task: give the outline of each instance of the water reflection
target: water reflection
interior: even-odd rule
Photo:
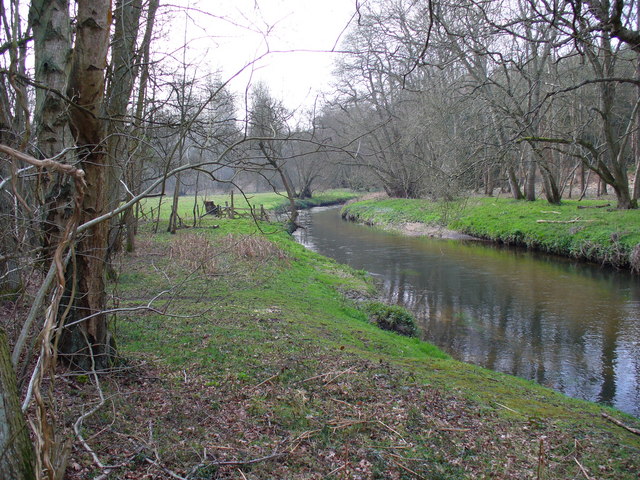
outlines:
[[[302,217],[305,227],[296,234],[300,242],[318,252],[359,269],[365,269],[378,277],[389,302],[404,304],[420,319],[425,338],[462,360],[536,381],[575,397],[609,404],[640,417],[640,280],[627,274],[576,263],[563,259],[476,243],[404,237],[341,221],[337,209],[321,209]]]

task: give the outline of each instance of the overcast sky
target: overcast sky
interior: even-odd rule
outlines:
[[[224,77],[228,77],[268,50],[274,52],[261,60],[231,83],[235,92],[242,92],[249,81],[255,82],[260,80],[269,84],[272,94],[284,101],[285,105],[291,109],[311,106],[319,91],[328,90],[336,54],[327,53],[335,47],[352,18],[355,11],[355,0],[204,0],[173,0],[172,4],[190,8],[183,12],[178,12],[166,3],[164,8],[175,12],[173,21],[164,27],[169,36],[168,44],[182,45],[186,36],[189,46],[186,53],[188,61],[198,64],[202,72],[220,69]]]

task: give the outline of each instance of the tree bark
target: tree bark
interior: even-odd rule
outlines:
[[[527,166],[527,176],[525,184],[525,199],[528,201],[535,201],[536,199],[535,184],[536,186],[536,172],[537,166],[535,161],[534,161],[532,153],[530,152],[524,154],[527,155],[528,159],[526,162]]]
[[[6,334],[0,327],[0,478],[16,480],[31,480],[36,478],[35,465],[35,456],[26,422],[21,410],[15,374],[10,358],[9,347]]]
[[[34,41],[35,81],[41,85],[46,85],[49,89],[37,88],[34,116],[34,124],[38,150],[38,158],[52,158],[71,146],[73,141],[68,125],[67,104],[59,95],[66,91],[71,49],[71,23],[69,15],[69,0],[32,0],[28,17],[33,28]],[[72,207],[73,191],[73,184],[65,174],[54,173],[49,176],[44,176],[44,200],[46,215],[42,229],[42,240],[47,256],[52,255],[63,234]]]
[[[509,185],[512,195],[515,200],[520,200],[524,199],[524,195],[523,195],[519,185],[516,173],[513,165],[509,164],[507,167],[507,170]]]
[[[146,98],[147,86],[149,76],[150,48],[155,19],[159,4],[159,0],[150,0],[147,9],[147,16],[144,35],[140,48],[142,51],[139,61],[141,71],[139,75],[139,82],[135,114],[134,119],[134,128],[132,134],[134,144],[131,149],[132,152],[139,152],[141,143],[137,141],[142,130],[139,126],[144,113],[147,102]],[[141,178],[143,166],[143,156],[138,155],[137,161],[129,163],[127,170],[125,174],[127,183],[131,191],[134,195],[138,193],[142,182]],[[124,219],[126,234],[126,244],[125,248],[127,252],[132,252],[135,248],[135,235],[137,231],[137,216],[132,207],[124,211]],[[136,204],[136,210],[139,204]]]
[[[67,95],[76,102],[70,109],[71,128],[77,148],[87,187],[82,203],[80,225],[105,213],[108,209],[106,171],[109,165],[105,142],[105,127],[103,116],[104,85],[111,17],[111,5],[109,0],[78,0],[77,31]],[[78,242],[75,269],[69,267],[66,299],[71,305],[67,323],[89,318],[64,330],[59,345],[63,357],[75,368],[82,370],[103,369],[109,366],[109,360],[113,353],[106,317],[103,313],[106,302],[104,273],[108,238],[108,222],[100,222],[88,230]],[[67,308],[63,301],[62,309]]]
[[[128,180],[127,172],[132,170],[133,157],[130,153],[132,139],[130,135],[130,118],[127,114],[127,110],[130,103],[134,84],[139,69],[137,65],[136,46],[142,10],[142,0],[117,0],[114,15],[114,31],[112,42],[111,66],[110,71],[112,72],[107,90],[107,114],[109,119],[107,139],[109,162],[110,166],[107,175],[109,203],[109,209],[116,208],[121,200],[122,190],[120,186],[120,179]],[[122,249],[122,227],[118,216],[111,220],[110,242],[108,253],[108,262],[113,254]]]

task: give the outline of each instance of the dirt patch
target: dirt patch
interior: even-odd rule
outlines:
[[[394,226],[393,229],[408,236],[426,236],[432,238],[437,238],[459,240],[474,240],[478,241],[482,239],[439,226],[431,225],[418,222],[412,222],[410,223],[406,223]]]

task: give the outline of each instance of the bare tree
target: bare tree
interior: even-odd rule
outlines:
[[[86,193],[83,197],[80,212],[79,224],[83,224],[103,215],[108,211],[109,202],[107,197],[108,189],[107,177],[109,165],[105,142],[106,128],[104,121],[104,89],[111,16],[110,0],[91,1],[79,0],[77,18],[76,34],[67,94],[74,102],[70,109],[71,127],[80,164],[85,173]],[[107,317],[103,312],[106,306],[105,280],[104,276],[108,239],[108,223],[100,222],[91,227],[78,241],[76,260],[68,271],[69,280],[73,283],[68,285],[68,295],[62,308],[70,308],[66,321],[75,325],[64,330],[60,342],[60,349],[66,359],[76,367],[84,370],[103,369],[109,366],[112,355],[112,343],[107,326]],[[88,319],[79,323],[74,322],[84,318]]]
[[[263,161],[263,167],[277,173],[288,196],[290,207],[290,224],[295,225],[297,217],[297,211],[295,203],[296,193],[292,182],[286,170],[287,159],[283,150],[283,143],[290,140],[290,134],[287,122],[289,114],[281,102],[272,97],[266,85],[258,84],[252,88],[249,119],[249,134],[253,139],[254,148],[256,148],[258,161]],[[263,177],[265,174],[265,169],[258,164],[258,170]]]

